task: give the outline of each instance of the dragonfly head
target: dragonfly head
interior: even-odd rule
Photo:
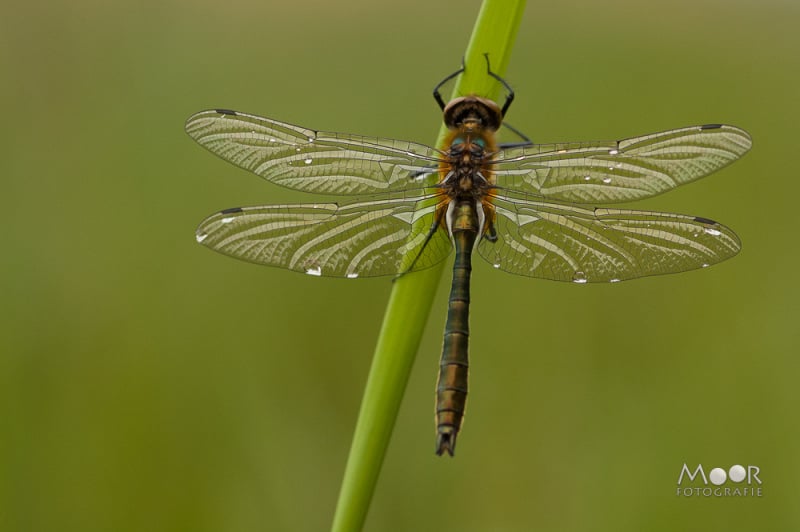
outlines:
[[[477,133],[481,131],[496,131],[500,127],[502,120],[502,112],[499,106],[492,100],[472,95],[457,98],[449,102],[445,107],[443,114],[443,118],[447,127],[452,130],[459,130],[463,133]]]

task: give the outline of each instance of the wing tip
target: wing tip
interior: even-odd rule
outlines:
[[[740,127],[728,124],[714,123],[697,126],[701,132],[709,131],[710,132],[718,132],[715,130],[721,130],[729,134],[736,134],[746,140],[741,145],[743,149],[739,155],[742,155],[751,149],[752,145],[752,137],[747,131]]]
[[[229,116],[241,116],[241,113],[230,109],[222,108],[216,108],[204,110],[194,113],[187,118],[185,122],[185,129],[191,135],[190,127],[196,120],[207,119],[210,117]]]

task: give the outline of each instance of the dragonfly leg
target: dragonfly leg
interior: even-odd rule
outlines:
[[[440,227],[442,215],[437,213],[434,218],[434,220],[422,245],[408,268],[396,275],[393,279],[393,281],[398,279],[407,273],[413,270],[417,262],[424,252],[430,241]],[[444,213],[446,209],[442,209],[441,212]]]
[[[425,168],[427,169],[423,170],[417,170],[411,173],[409,177],[412,182],[417,180],[421,177],[427,175],[431,175],[435,173],[437,169],[433,166]]]
[[[503,127],[508,129],[523,140],[520,142],[506,143],[502,143],[498,144],[498,148],[503,149],[513,148],[518,147],[525,147],[533,145],[533,141],[526,135],[519,130],[508,123],[505,120],[502,124]]]
[[[493,222],[490,221],[486,230],[482,238],[485,238],[488,242],[494,243],[498,241],[498,236]]]
[[[433,95],[437,103],[443,112],[446,105],[439,91],[443,85],[455,77],[463,73],[465,69],[464,64],[462,58],[462,66],[456,71],[447,76],[443,79],[434,87],[433,91]]]
[[[501,77],[492,71],[490,66],[489,53],[484,54],[486,60],[487,66],[487,71],[488,75],[494,78],[498,81],[503,85],[507,92],[506,99],[503,105],[500,113],[504,116],[514,99],[515,95],[513,90],[506,80]]]

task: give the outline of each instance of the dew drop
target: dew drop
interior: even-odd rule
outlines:
[[[575,283],[580,284],[584,284],[588,282],[588,280],[585,273],[581,271],[577,271],[573,274],[572,281]]]
[[[584,180],[587,181],[591,180],[591,176],[587,175],[585,177],[584,175]]]
[[[304,161],[304,162],[306,165],[310,165],[312,163],[312,159],[310,158],[306,158]]]
[[[346,277],[350,279],[353,279],[358,278],[359,274],[354,272],[355,273],[350,273],[346,274]]]
[[[617,149],[610,149],[608,153],[613,156],[619,154],[619,150]]]
[[[605,177],[607,178],[603,178],[602,181],[603,183],[607,184],[611,183],[612,179],[609,177]]]
[[[296,152],[300,152],[301,150],[300,146],[299,148],[298,146],[295,150]]]
[[[693,232],[693,237],[695,237],[695,238],[699,236],[699,233],[695,232],[694,234]]]
[[[706,227],[705,229],[704,227],[704,232],[710,235],[714,236],[718,236],[722,234],[721,231],[717,230],[718,229],[710,228]]]
[[[316,276],[321,276],[322,272],[321,267],[317,266],[317,267],[308,268],[305,273],[309,275]]]
[[[221,223],[226,224],[232,222],[234,219],[234,217],[226,217],[221,219]]]
[[[274,138],[270,138],[269,141],[271,143],[275,143],[276,141],[276,139]]]
[[[314,140],[314,137],[308,137],[308,142],[310,143],[314,142],[315,138]]]
[[[494,263],[493,266],[496,269],[498,269],[502,266],[498,263]]]
[[[611,278],[609,282],[611,283],[615,283],[620,282],[620,279],[616,278]]]
[[[701,267],[704,268],[706,268],[710,265],[707,263],[703,263]]]
[[[208,234],[206,233],[197,233],[196,236],[196,240],[198,243],[202,243],[208,236]]]

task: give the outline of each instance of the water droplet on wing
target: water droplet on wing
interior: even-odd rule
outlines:
[[[588,280],[585,273],[581,271],[577,271],[573,273],[572,281],[575,283],[580,284],[584,284],[588,282]]]

